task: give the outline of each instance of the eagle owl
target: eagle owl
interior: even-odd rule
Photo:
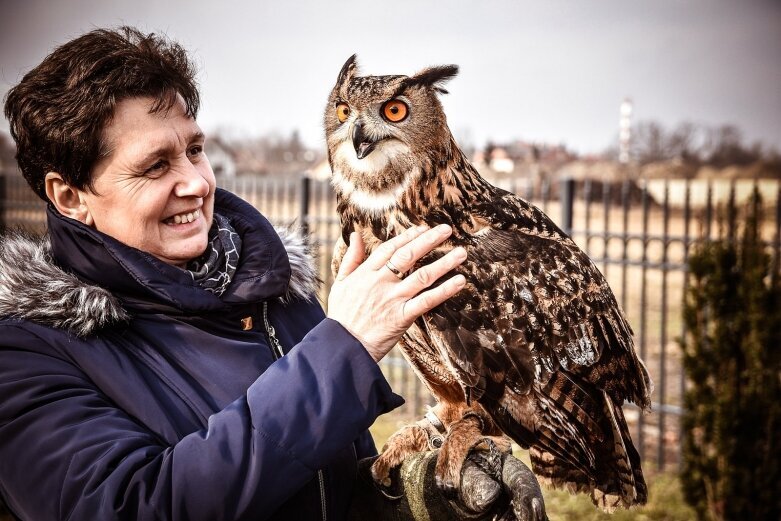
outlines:
[[[651,381],[633,346],[632,331],[603,276],[582,250],[540,210],[521,198],[487,183],[469,162],[450,133],[438,95],[446,92],[441,85],[459,72],[456,66],[430,67],[412,76],[359,76],[354,55],[344,65],[329,98],[324,117],[329,159],[341,222],[341,237],[334,251],[337,266],[352,231],[360,232],[368,251],[412,225],[448,223],[454,231],[446,243],[419,261],[426,265],[458,245],[468,250],[467,260],[455,270],[467,278],[464,290],[417,320],[399,342],[404,355],[438,402],[435,411],[448,430],[435,467],[438,485],[453,490],[458,483],[461,465],[469,450],[486,437],[506,435],[529,450],[533,469],[540,481],[590,494],[593,502],[607,510],[644,503],[648,496],[638,453],[631,440],[621,406],[627,400],[649,409]],[[393,436],[372,470],[376,480],[387,483],[388,472],[411,452],[426,450],[426,439],[412,426]]]

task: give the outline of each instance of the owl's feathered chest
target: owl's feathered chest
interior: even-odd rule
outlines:
[[[443,247],[446,251],[455,246],[474,247],[491,230],[515,230],[534,236],[565,237],[549,218],[533,206],[513,195],[491,185],[479,176],[469,164],[469,169],[456,170],[456,165],[450,164],[446,169],[422,175],[405,189],[392,204],[380,211],[369,211],[344,196],[337,194],[337,209],[342,223],[342,238],[346,242],[351,232],[356,231],[361,234],[370,253],[376,245],[397,235],[412,226],[422,224],[433,226],[446,223],[452,227],[454,233]]]
[[[451,158],[447,161],[428,160],[406,175],[407,182],[399,186],[392,198],[382,199],[386,194],[377,194],[371,204],[360,200],[354,194],[337,191],[338,211],[341,218],[343,239],[346,241],[352,231],[359,231],[364,237],[370,250],[377,243],[387,240],[413,225],[426,224],[433,226],[440,224],[450,224],[454,232],[449,242],[452,246],[473,244],[475,235],[494,225],[502,227],[508,216],[521,217],[527,212],[514,208],[501,209],[509,204],[504,197],[506,193],[484,181],[460,153],[457,158]]]

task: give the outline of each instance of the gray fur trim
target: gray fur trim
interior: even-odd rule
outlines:
[[[129,317],[117,299],[107,290],[84,282],[56,266],[51,258],[51,249],[48,237],[36,238],[16,232],[0,238],[0,315],[21,318],[37,323],[67,330],[81,337],[87,336],[105,326],[128,321]]]
[[[0,317],[13,317],[69,331],[80,337],[85,337],[109,325],[127,322],[130,318],[118,299],[105,289],[85,282],[59,268],[53,261],[48,236],[35,237],[16,232],[0,237]],[[311,300],[316,297],[320,282],[317,277],[312,250],[307,240],[296,230],[288,228],[276,228],[287,251],[292,271],[288,290],[282,298],[283,302],[289,302],[294,299]]]
[[[322,282],[318,279],[315,264],[315,256],[308,237],[302,235],[301,230],[295,227],[274,226],[276,231],[285,246],[291,267],[291,277],[287,292],[282,298],[283,302],[287,303],[294,299],[309,301],[315,298]]]

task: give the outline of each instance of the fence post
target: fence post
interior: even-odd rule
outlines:
[[[307,175],[301,178],[301,186],[299,216],[299,221],[302,232],[306,236],[309,232],[309,215],[311,196],[311,180]]]
[[[567,235],[571,235],[573,230],[573,209],[574,203],[575,181],[573,178],[564,178],[561,182],[561,193],[560,197],[561,211],[561,226]]]

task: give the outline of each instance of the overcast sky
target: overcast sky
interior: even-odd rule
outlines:
[[[599,152],[616,140],[620,103],[625,96],[633,99],[636,120],[657,120],[670,127],[684,121],[714,125],[733,123],[740,127],[748,141],[760,140],[781,150],[781,2],[774,0],[652,0],[536,1],[501,0],[289,1],[71,0],[0,0],[0,91],[2,95],[55,46],[94,28],[130,24],[147,31],[162,32],[186,45],[199,65],[203,104],[199,122],[206,131],[229,130],[232,135],[299,131],[307,144],[323,147],[321,114],[340,67],[349,55],[357,52],[363,74],[410,74],[428,65],[454,63],[461,67],[460,75],[447,86],[451,93],[443,98],[450,126],[458,138],[475,144],[519,138],[532,141],[561,142],[580,152]],[[4,118],[0,130],[8,130]]]

